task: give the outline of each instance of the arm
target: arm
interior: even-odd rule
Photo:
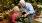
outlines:
[[[29,12],[27,14],[29,13],[30,14],[36,13],[35,12],[32,5],[31,6],[30,2],[27,8],[29,9]]]
[[[27,6],[27,9],[29,9],[28,13],[27,13],[24,15],[25,17],[29,14],[35,13],[34,12],[33,6],[29,3]]]
[[[29,13],[30,15],[29,11],[28,14],[24,14],[24,17],[28,16]]]
[[[21,13],[25,12],[24,11],[23,7],[21,5]]]

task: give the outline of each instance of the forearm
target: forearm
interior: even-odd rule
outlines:
[[[27,15],[31,13],[29,12],[25,14],[27,14]]]
[[[28,16],[28,14],[31,14],[29,12],[25,14],[24,13],[24,17]]]

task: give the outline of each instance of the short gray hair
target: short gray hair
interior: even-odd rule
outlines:
[[[20,0],[20,3],[25,3],[25,1],[24,0]]]

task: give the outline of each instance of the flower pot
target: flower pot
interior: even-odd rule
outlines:
[[[36,12],[36,15],[39,16],[40,16],[41,12]]]

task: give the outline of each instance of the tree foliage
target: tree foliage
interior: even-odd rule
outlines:
[[[17,5],[18,4],[20,0],[12,0],[13,4]]]

